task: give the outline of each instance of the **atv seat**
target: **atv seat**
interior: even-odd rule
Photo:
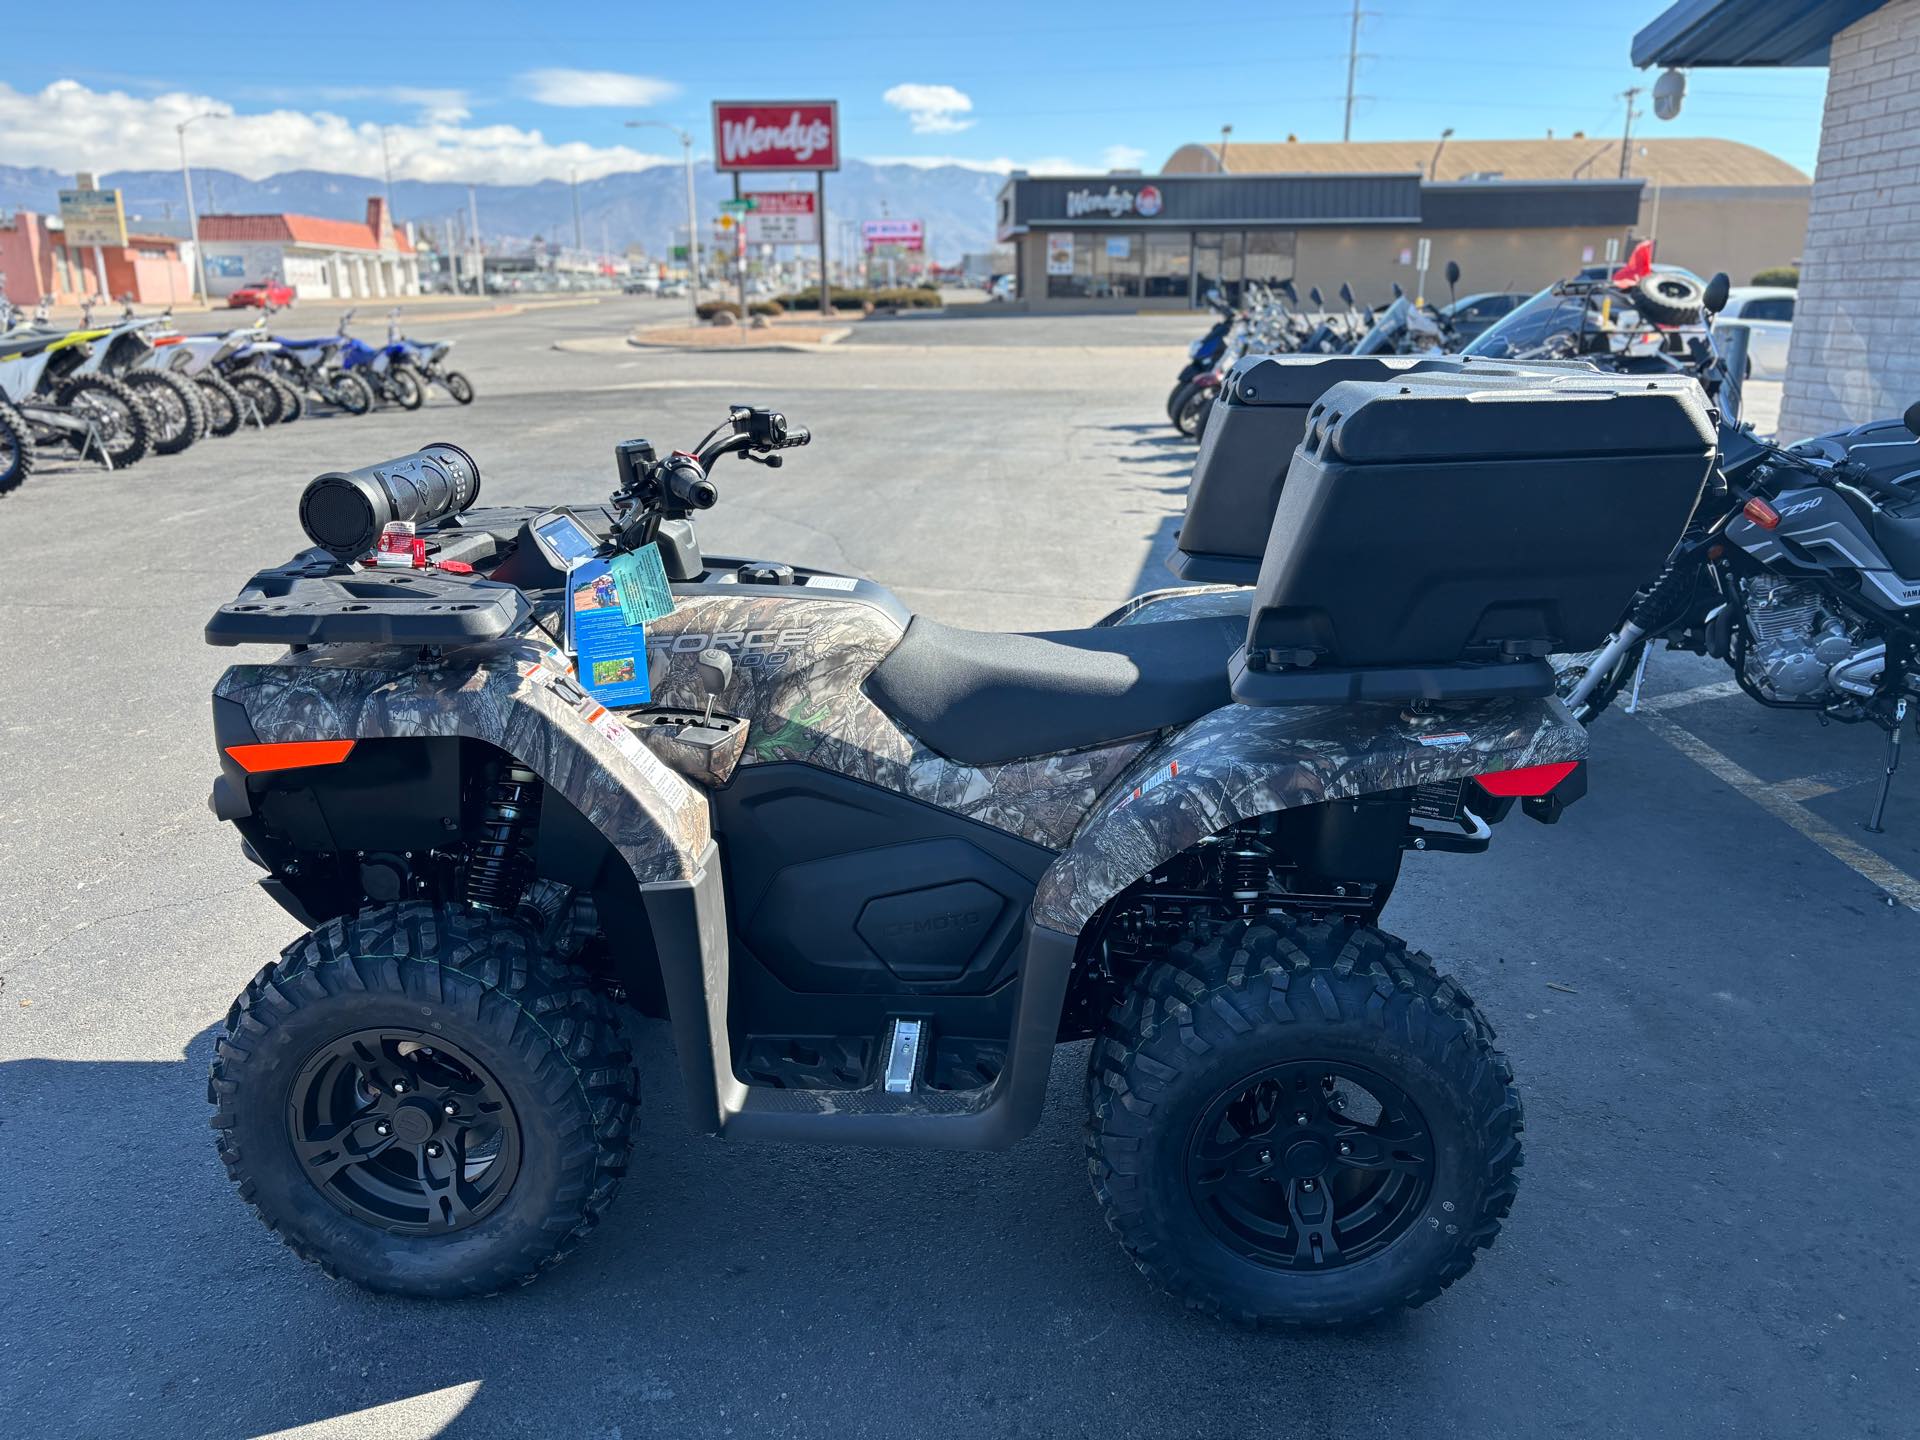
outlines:
[[[883,710],[931,749],[965,765],[990,765],[1065,751],[1187,723],[1231,702],[1226,662],[1245,635],[1243,618],[1209,617],[1029,634],[984,633],[958,629],[916,616],[895,649],[874,669],[868,691]]]
[[[1893,509],[1882,509],[1871,515],[1870,526],[1872,534],[1897,576],[1904,580],[1920,578],[1920,504],[1910,503]]]

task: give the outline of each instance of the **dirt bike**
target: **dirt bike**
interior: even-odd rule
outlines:
[[[82,456],[93,456],[112,470],[137,463],[151,448],[153,422],[144,401],[124,382],[97,369],[95,345],[113,332],[102,329],[63,331],[16,326],[0,337],[0,400],[10,405],[9,425],[22,421],[35,444],[66,444]],[[13,458],[6,472],[13,488],[24,482],[34,465],[27,453],[8,443]],[[12,317],[12,307],[0,305]]]
[[[210,643],[287,645],[278,659],[233,665],[214,689],[215,815],[236,828],[265,888],[306,932],[250,982],[229,1011],[208,1082],[220,1153],[241,1194],[298,1255],[375,1290],[433,1297],[488,1293],[529,1279],[575,1248],[604,1214],[627,1168],[638,1098],[624,1014],[669,1021],[691,1123],[724,1138],[969,1148],[1009,1146],[1036,1126],[1057,1045],[1090,1037],[1086,1153],[1097,1203],[1138,1268],[1187,1304],[1249,1323],[1344,1324],[1431,1299],[1465,1273],[1509,1212],[1520,1155],[1520,1100],[1487,1022],[1458,984],[1379,925],[1406,855],[1483,852],[1514,808],[1551,823],[1584,791],[1585,733],[1553,698],[1546,650],[1603,634],[1688,514],[1711,458],[1685,397],[1594,378],[1601,392],[1484,404],[1479,390],[1418,376],[1336,386],[1294,457],[1258,584],[1141,594],[1085,630],[981,635],[916,616],[884,585],[783,562],[704,556],[693,518],[719,500],[714,468],[730,454],[773,468],[811,437],[776,411],[741,407],[686,452],[621,442],[606,505],[482,508],[478,465],[450,444],[311,482],[299,506],[312,549],[254,577],[207,625]],[[1640,437],[1630,465],[1591,458],[1596,418]],[[1572,500],[1604,477],[1626,488],[1598,517]],[[1437,460],[1407,449],[1408,434],[1429,434]]]
[[[400,334],[398,322],[400,312],[396,309],[389,313],[388,345],[401,347],[406,353],[406,362],[416,373],[423,389],[428,385],[440,385],[459,405],[471,404],[476,395],[471,382],[463,372],[442,366],[455,341],[426,341],[407,338]]]

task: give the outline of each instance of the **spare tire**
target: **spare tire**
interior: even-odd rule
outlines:
[[[1634,303],[1642,315],[1656,324],[1671,325],[1691,325],[1699,322],[1703,314],[1704,285],[1691,276],[1671,271],[1654,271],[1638,280],[1631,293]]]

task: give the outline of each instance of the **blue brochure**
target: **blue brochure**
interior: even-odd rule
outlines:
[[[576,653],[579,683],[596,699],[611,709],[646,704],[650,698],[646,625],[629,623],[608,561],[596,559],[580,564],[569,573],[569,626]]]

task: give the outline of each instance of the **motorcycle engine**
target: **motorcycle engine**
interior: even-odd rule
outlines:
[[[1753,640],[1744,663],[1749,680],[1776,699],[1803,700],[1818,696],[1829,688],[1832,667],[1853,658],[1862,646],[1839,617],[1826,608],[1818,586],[1769,576],[1742,581],[1745,608]]]

